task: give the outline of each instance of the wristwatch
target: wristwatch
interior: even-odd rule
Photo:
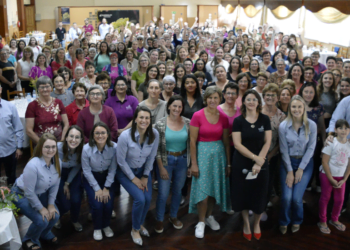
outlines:
[[[144,178],[148,178],[150,176],[146,175],[141,176]]]

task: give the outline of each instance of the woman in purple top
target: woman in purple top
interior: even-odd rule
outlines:
[[[31,86],[34,87],[36,82],[39,77],[44,76],[48,76],[51,80],[53,77],[52,70],[50,66],[48,65],[47,64],[46,56],[42,53],[40,53],[37,58],[35,64],[35,66],[31,68],[31,69],[28,76],[30,77]]]
[[[118,76],[115,81],[114,89],[108,91],[109,98],[106,100],[105,105],[110,107],[113,109],[118,122],[118,137],[125,130],[131,128],[133,116],[136,109],[138,105],[138,101],[136,97],[126,94],[127,88],[127,81],[123,76]]]
[[[119,65],[118,54],[116,53],[112,53],[110,56],[110,58],[111,64],[109,64],[103,67],[102,71],[107,71],[110,77],[111,77],[111,81],[112,83],[110,89],[114,89],[114,87],[115,81],[118,76],[126,76],[127,74],[125,67],[120,64]]]

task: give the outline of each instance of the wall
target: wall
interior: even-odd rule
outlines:
[[[17,1],[11,0],[6,0],[7,4],[7,13],[8,29],[9,37],[12,38],[14,32],[18,32],[17,21],[18,23],[17,6]]]

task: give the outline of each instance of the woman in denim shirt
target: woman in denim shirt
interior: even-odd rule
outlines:
[[[281,234],[285,234],[287,231],[287,226],[292,222],[292,232],[294,233],[298,231],[303,220],[303,204],[302,200],[304,193],[313,171],[313,161],[312,157],[316,146],[317,126],[312,120],[307,118],[306,104],[305,103],[301,96],[297,95],[292,98],[288,108],[288,117],[279,125],[279,137],[280,149],[282,157],[282,162],[280,170],[281,191],[281,204],[279,220]]]

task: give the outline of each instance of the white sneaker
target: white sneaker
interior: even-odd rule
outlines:
[[[94,232],[93,236],[94,240],[98,241],[103,239],[102,232],[101,230],[94,230]]]
[[[267,205],[267,207],[273,207],[273,204],[270,200]]]
[[[105,227],[107,228],[103,228],[103,230],[105,234],[106,237],[113,237],[114,235],[114,234],[111,228],[109,227]]]
[[[211,229],[215,231],[220,230],[220,226],[218,222],[217,222],[213,216],[209,216],[209,217],[205,219],[205,224],[209,226]]]
[[[316,187],[316,192],[319,193],[321,193],[321,187],[319,186]]]
[[[229,215],[233,215],[235,213],[234,210],[232,210],[232,209],[225,212]]]
[[[266,221],[268,218],[268,216],[266,212],[264,211],[261,216],[261,221]]]
[[[204,222],[200,222],[196,225],[195,229],[196,227],[195,232],[195,237],[198,238],[203,238],[204,236],[205,227],[205,223]]]
[[[111,218],[116,218],[116,214],[114,210],[112,210]]]

